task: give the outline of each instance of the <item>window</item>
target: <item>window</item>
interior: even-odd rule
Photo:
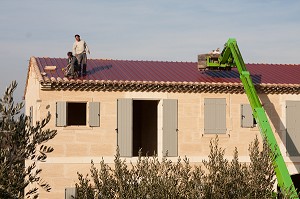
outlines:
[[[241,104],[241,127],[244,128],[251,128],[255,126],[256,126],[256,121],[254,117],[253,116],[252,109],[250,105],[251,104]]]
[[[224,98],[208,98],[204,99],[204,133],[207,134],[225,134],[226,132],[226,99]]]
[[[117,103],[118,107],[117,127],[118,137],[117,144],[118,144],[121,156],[126,157],[138,156],[139,150],[142,149],[142,155],[152,155],[158,152],[158,136],[157,132],[158,118],[158,100],[144,100],[122,99],[118,99]],[[163,141],[162,146],[163,154],[168,154],[168,156],[177,156],[178,141],[177,140],[177,100],[168,99],[163,101],[163,135],[162,139]]]
[[[86,126],[87,124],[87,105],[90,105],[88,106],[89,118],[89,126],[96,127],[96,126],[100,126],[100,103],[98,102],[88,102],[90,103],[82,102],[57,102],[56,105],[56,126]]]
[[[72,103],[67,103],[67,126],[77,125],[81,125],[85,126],[86,124],[86,103],[76,103],[70,102]]]

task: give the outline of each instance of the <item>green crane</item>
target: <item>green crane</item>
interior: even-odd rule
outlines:
[[[221,53],[201,55],[199,57],[199,61],[198,68],[201,70],[205,69],[214,70],[231,70],[232,67],[236,67],[240,75],[240,78],[249,101],[252,108],[253,115],[259,127],[262,137],[266,140],[275,156],[273,160],[273,164],[277,178],[278,184],[282,191],[289,191],[292,198],[299,198],[295,188],[280,150],[269,122],[265,111],[259,99],[255,88],[251,78],[249,72],[246,67],[236,41],[236,39],[230,38],[225,44],[223,49]]]

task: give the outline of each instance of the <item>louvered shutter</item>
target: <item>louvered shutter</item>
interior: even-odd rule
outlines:
[[[118,115],[117,116],[117,142],[120,152],[120,156],[125,157],[132,157],[133,153],[133,100],[131,99],[118,99],[117,104]]]
[[[65,188],[65,199],[73,199],[77,197],[76,192],[76,188],[74,187],[70,187],[72,188]]]
[[[204,133],[209,134],[225,134],[226,132],[226,99],[220,98],[206,98],[204,101]]]
[[[164,99],[163,102],[163,155],[167,155],[171,157],[178,156],[178,103],[176,99]]]
[[[92,127],[99,127],[100,125],[100,103],[98,102],[90,102],[89,105],[89,125]]]
[[[289,156],[300,156],[300,101],[286,101],[286,128],[287,132],[286,137],[286,142],[287,152]]]
[[[241,104],[241,127],[245,128],[249,128],[253,127],[254,123],[253,120],[254,122],[253,118],[252,109],[250,105],[251,104]]]
[[[57,102],[56,105],[56,126],[62,127],[60,126],[66,126],[67,124],[67,113],[66,115],[67,107],[67,103],[65,102]]]

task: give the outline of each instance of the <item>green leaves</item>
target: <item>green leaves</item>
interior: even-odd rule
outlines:
[[[134,198],[179,198],[183,199],[200,198],[226,198],[230,199],[235,198],[276,198],[273,188],[275,181],[275,175],[268,146],[264,141],[263,145],[263,149],[260,151],[259,143],[257,138],[249,145],[249,154],[251,161],[249,164],[239,162],[237,147],[233,153],[233,159],[230,161],[225,158],[225,150],[219,147],[219,140],[217,137],[210,142],[210,153],[207,160],[202,161],[202,166],[191,166],[188,158],[178,158],[177,162],[173,162],[165,158],[160,159],[156,156],[150,157],[146,156],[142,158],[141,151],[136,163],[127,163],[124,159],[120,157],[118,150],[115,156],[114,165],[111,167],[102,160],[97,168],[93,162],[91,168],[91,178],[87,175],[78,174],[79,183],[76,184],[77,194],[77,198],[94,198],[121,198],[125,199]]]
[[[24,106],[23,102],[15,104],[13,98],[13,93],[17,86],[17,84],[14,80],[6,90],[4,95],[0,100],[0,170],[0,198],[38,198],[38,188],[40,187],[47,191],[51,189],[49,185],[39,177],[41,170],[36,168],[36,162],[43,161],[47,158],[47,154],[52,152],[54,148],[42,144],[55,137],[56,133],[56,130],[44,130],[45,127],[50,120],[50,114],[41,122],[37,122],[34,126],[30,126],[30,120],[31,118],[20,113]],[[25,193],[24,192],[25,188],[30,184],[32,188]],[[25,160],[32,160],[27,163],[27,167],[25,167]]]

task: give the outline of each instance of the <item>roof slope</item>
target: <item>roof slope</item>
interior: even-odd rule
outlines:
[[[118,60],[88,59],[87,66],[87,76],[71,80],[64,77],[62,69],[67,65],[67,59],[63,58],[38,58],[32,57],[36,63],[36,66],[40,74],[42,74],[40,81],[43,84],[52,84],[52,88],[57,87],[61,87],[63,84],[72,82],[77,84],[96,83],[107,83],[111,82],[120,84],[126,82],[132,84],[150,83],[153,84],[173,84],[171,85],[187,84],[196,86],[202,84],[210,85],[237,86],[242,87],[238,72],[235,68],[230,71],[198,71],[197,66],[197,62],[174,62],[152,61],[140,61]],[[274,87],[293,87],[299,89],[300,83],[300,65],[266,64],[246,64],[255,85]],[[45,70],[45,66],[56,66],[56,70]]]
[[[173,62],[151,61],[136,61],[89,59],[87,63],[87,67],[88,75],[79,79],[93,80],[140,81],[189,82],[204,82],[227,83],[240,83],[239,75],[236,69],[229,71],[207,71],[201,72],[197,70],[197,62]],[[245,64],[251,75],[254,83],[275,84],[300,84],[300,65],[265,64]],[[59,58],[36,58],[37,63],[40,71],[46,73],[45,77],[58,79],[58,77],[63,78],[62,68],[66,67],[67,59]],[[58,68],[54,71],[50,71],[44,70],[45,66],[55,66]]]

